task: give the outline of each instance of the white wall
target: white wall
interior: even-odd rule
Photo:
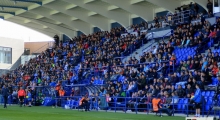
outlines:
[[[22,40],[10,38],[2,37],[0,37],[0,46],[7,47],[11,47],[12,49],[12,64],[4,64],[0,63],[0,69],[10,69],[12,66],[18,59],[23,53],[24,51],[24,41]]]
[[[21,39],[25,41],[26,42],[31,42],[48,41],[54,41],[53,38],[50,37],[44,34],[29,28],[23,26],[15,23],[4,20],[0,20],[0,27],[1,25],[0,33],[0,37],[3,37],[17,39]]]

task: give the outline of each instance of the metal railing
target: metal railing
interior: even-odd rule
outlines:
[[[195,111],[195,105],[191,98],[182,98],[174,97],[166,98],[161,96],[160,98],[152,96],[134,97],[136,96],[130,97],[125,97],[132,92],[133,93],[138,91],[132,91],[126,90],[128,91],[121,91],[121,94],[116,94],[110,97],[105,94],[105,93],[97,95],[89,96],[89,102],[88,100],[89,108],[90,110],[94,110],[96,111],[101,110],[105,110],[106,112],[110,110],[115,112],[119,111],[123,111],[124,113],[129,112],[133,112],[137,114],[141,112],[145,112],[147,114],[155,112],[160,114],[165,112],[166,113],[171,113],[171,110],[175,112],[169,115],[173,115],[177,113],[180,114],[184,114],[187,116],[194,113]],[[50,106],[63,107],[67,109],[72,109],[81,110],[84,108],[83,107],[79,105],[79,102],[82,97],[83,96],[61,96],[63,97],[55,96],[48,95],[46,96],[42,96],[42,102],[39,104],[45,106]],[[213,115],[215,113],[214,111],[210,111],[213,106],[216,105],[214,106],[220,105],[219,98],[215,99],[214,100],[215,96],[213,96],[205,97],[201,95],[201,102],[200,100],[201,108],[201,115],[204,116],[210,113]],[[160,102],[161,110],[156,111],[153,108],[152,100],[155,99],[160,99]],[[18,104],[18,98],[16,101],[11,94],[8,97],[8,104]],[[0,105],[2,105],[4,101],[2,95],[0,95]],[[32,96],[36,103],[36,97]],[[28,104],[26,99],[26,103],[24,104]]]
[[[191,114],[194,114],[195,110],[195,105],[193,101],[189,98],[181,98],[173,97],[169,98],[143,97],[123,97],[115,96],[111,97],[101,96],[89,96],[89,102],[88,100],[89,108],[90,110],[94,110],[96,111],[101,110],[119,112],[117,111],[122,111],[125,113],[129,112],[133,112],[136,114],[143,112],[147,114],[154,113],[159,113],[160,116],[161,114],[162,113],[166,113],[171,116],[171,115],[180,114],[186,115],[187,117]],[[82,106],[79,105],[79,102],[82,97],[83,96],[64,96],[66,97],[55,98],[55,106],[60,106],[69,109],[84,110]],[[201,116],[204,116],[203,117],[208,114],[212,114],[212,116],[216,112],[210,110],[217,101],[205,98],[202,97],[200,104],[201,104]],[[153,108],[152,100],[154,99],[159,99],[161,100],[159,105],[162,107],[157,111],[156,112]]]
[[[173,35],[171,34],[173,34],[173,30],[172,30],[168,32],[164,35],[158,38],[161,38],[158,42],[162,40],[163,42],[164,40],[167,36],[169,34]],[[148,49],[154,45],[152,44],[154,44],[158,41],[153,42],[149,47],[148,45],[148,47],[143,49],[142,51],[146,51],[144,50]],[[155,33],[152,33],[152,39],[154,39],[153,34]]]
[[[168,17],[166,18],[169,23],[171,24],[175,23],[173,24],[179,24],[184,23],[182,24],[187,23],[189,22],[189,18],[191,13],[190,10],[185,10],[187,11],[182,11],[175,14],[170,15],[166,16]]]
[[[163,113],[165,113],[171,116],[175,116],[175,114],[182,114],[187,116],[187,117],[195,112],[195,105],[190,98],[179,98],[175,97],[167,98],[163,97],[159,98],[155,97],[124,97],[116,96],[108,97],[103,94],[104,95],[94,96],[90,96],[88,97],[89,99],[87,104],[89,105],[89,110],[100,111],[98,110],[103,110],[107,112],[110,111],[119,112],[123,111],[125,113],[130,112],[128,113],[132,112],[136,114],[143,113],[149,114],[154,113],[161,115]],[[82,96],[64,96],[62,97],[44,97],[44,99],[41,104],[41,105],[45,106],[49,106],[60,107],[67,109],[84,110],[84,107],[79,105],[80,99],[81,101]],[[214,104],[218,103],[217,101],[209,99],[202,97],[200,104],[201,104],[201,116],[205,116],[208,114],[215,115],[215,111],[210,111]],[[160,103],[158,105],[162,106],[161,107],[157,112],[153,107],[152,100],[154,99],[160,99]],[[8,104],[13,104],[11,103],[9,98]],[[0,100],[4,100],[2,98],[2,96],[0,96]],[[0,106],[3,102],[5,101],[0,101]],[[126,92],[128,91],[123,91]]]

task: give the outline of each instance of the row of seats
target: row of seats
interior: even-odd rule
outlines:
[[[70,107],[70,109],[76,108],[75,109],[78,107],[79,107],[79,102],[80,98],[79,100],[68,100],[62,101],[61,107],[64,107],[66,105]]]
[[[179,63],[179,61],[183,61],[187,60],[188,55],[189,56],[193,56],[197,53],[195,51],[197,47],[190,47],[188,48],[175,48],[174,52],[177,58],[177,63]]]
[[[43,106],[51,106],[55,104],[55,100],[50,97],[45,97],[44,100],[43,104],[42,102]]]
[[[96,85],[103,85],[104,84],[104,80],[94,80],[93,84]]]
[[[220,53],[220,49],[216,49],[212,51],[214,52],[212,53],[216,53],[216,52]]]
[[[203,91],[202,94],[202,96],[207,97],[214,97],[215,93],[215,91]]]
[[[219,82],[217,77],[212,77],[212,85],[216,86]]]

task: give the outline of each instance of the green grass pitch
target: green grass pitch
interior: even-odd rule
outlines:
[[[2,107],[4,106],[0,106],[0,120],[183,120],[186,118],[182,117],[170,117],[166,116],[160,117],[154,115],[140,114],[119,113],[109,112],[97,111],[83,112],[76,110],[66,110],[61,108],[41,107],[23,107],[21,108],[17,106],[8,106],[7,110]]]

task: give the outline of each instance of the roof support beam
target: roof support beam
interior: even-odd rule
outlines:
[[[59,33],[63,33],[72,38],[76,36],[76,31],[71,30],[60,26],[56,25],[50,23],[37,20],[34,19],[29,19],[30,20],[31,20],[31,22],[37,23],[42,25],[47,26],[52,29],[61,32]],[[24,17],[14,16],[14,18],[17,18],[26,20],[29,17],[22,18]]]
[[[15,12],[12,12],[0,11],[0,13],[4,13],[14,15],[15,17]]]
[[[143,2],[145,0],[130,0],[131,5],[132,4],[136,4],[140,2]]]
[[[29,12],[37,15],[41,15],[48,18],[62,23],[68,25],[66,26],[70,26],[71,28],[80,30],[86,34],[89,34],[93,32],[92,30],[91,32],[92,26],[93,25],[84,22],[82,21],[76,20],[78,21],[72,21],[70,16],[68,16],[64,14],[54,15],[50,15],[50,12],[51,10],[47,8],[41,7],[42,8],[34,9],[27,12]]]
[[[66,9],[69,3],[66,2],[66,5],[64,1],[61,6],[61,4],[57,4],[59,3],[58,0],[56,4],[47,4],[42,7],[45,7],[59,11],[67,15],[75,17],[82,20],[83,21],[84,21],[98,27],[103,30],[109,30],[108,26],[109,28],[108,24],[110,24],[109,18],[108,20],[107,18],[100,16],[93,16],[89,17],[87,12],[83,11],[71,10]],[[65,6],[62,6],[63,5]]]
[[[0,19],[4,19],[4,16],[0,16]]]
[[[108,8],[110,5],[106,4],[108,5],[99,5],[95,3],[94,4],[92,3],[85,4],[83,1],[84,0],[62,0],[70,3],[71,3],[86,9],[90,11],[96,12],[97,13],[110,19],[115,21],[119,23],[123,26],[126,27],[130,25],[130,14],[126,12],[118,11],[109,11]],[[99,2],[101,2],[100,0]],[[102,4],[104,4],[103,2]]]
[[[158,0],[145,0],[151,3],[164,8],[168,10],[173,13],[174,13],[176,8],[181,6],[181,1],[175,0],[168,0],[164,1]]]
[[[153,8],[149,6],[140,5],[136,4],[131,4],[132,2],[132,0],[125,0],[127,1],[119,0],[102,0],[110,4],[112,4],[121,8],[129,12],[137,15],[141,17],[145,20],[147,21],[149,20],[153,20]],[[146,12],[147,10],[147,14]]]
[[[38,4],[42,6],[43,3],[41,1],[29,0],[12,0],[10,1],[19,2],[27,2],[34,3]]]
[[[27,10],[29,9],[26,7],[14,6],[12,6],[0,5],[1,8],[15,8]]]

